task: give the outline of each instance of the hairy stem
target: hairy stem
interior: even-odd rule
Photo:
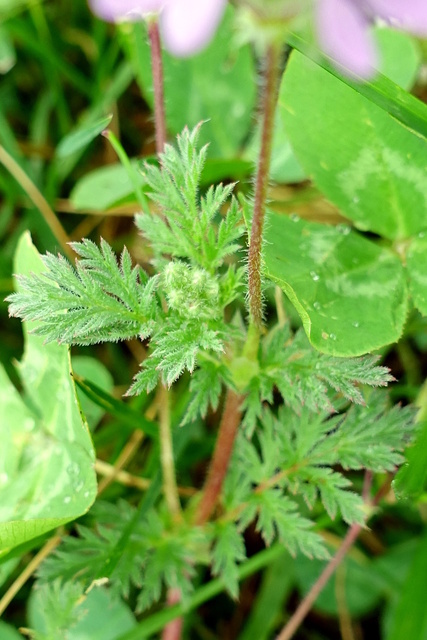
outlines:
[[[363,526],[359,524],[353,524],[349,529],[340,547],[335,555],[327,565],[309,592],[304,598],[290,619],[276,639],[277,640],[290,640],[293,636],[313,606],[317,598],[327,583],[357,539]],[[364,499],[368,502],[368,496],[372,480],[372,472],[366,471],[363,492]]]
[[[166,140],[166,129],[164,99],[164,83],[163,72],[162,55],[159,30],[157,21],[153,20],[148,22],[148,32],[151,50],[151,60],[154,95],[154,111],[155,123],[156,149],[158,154],[163,153]]]
[[[173,453],[173,448],[170,421],[170,411],[169,392],[162,384],[159,391],[159,418],[160,452],[163,480],[163,489],[168,509],[175,520],[181,519],[181,507],[178,494]]]
[[[280,50],[277,45],[271,44],[267,52],[265,65],[263,95],[261,105],[262,122],[261,145],[255,184],[255,195],[254,208],[250,238],[248,264],[249,296],[249,309],[251,322],[260,329],[262,325],[261,259],[262,241],[270,163],[273,128],[278,89]]]
[[[214,509],[222,488],[223,483],[229,465],[234,443],[238,430],[241,419],[241,413],[239,408],[243,397],[228,389],[223,414],[213,455],[203,493],[195,518],[195,523],[201,525],[208,521]]]

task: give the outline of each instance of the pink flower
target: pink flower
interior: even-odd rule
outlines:
[[[140,20],[150,14],[159,14],[159,20],[162,38],[166,48],[174,55],[182,57],[188,56],[199,51],[207,45],[213,36],[224,11],[227,0],[89,0],[89,4],[93,12],[99,17],[107,21],[129,20],[131,21]]]
[[[427,36],[427,0],[317,0],[316,9],[316,18],[319,43],[327,55],[331,56],[339,67],[345,72],[364,78],[368,78],[375,74],[375,68],[377,64],[377,51],[370,27],[375,18],[380,18],[394,27],[411,32],[416,35]]]

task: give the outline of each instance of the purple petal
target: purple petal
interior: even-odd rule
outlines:
[[[393,26],[407,30],[417,35],[423,36],[427,35],[427,0],[368,0],[368,4],[374,13],[388,22]]]
[[[212,38],[225,9],[226,0],[168,0],[160,19],[161,30],[165,47],[174,55],[182,57],[189,56],[205,47]]]
[[[113,22],[121,19],[134,20],[139,20],[149,13],[155,13],[160,11],[164,4],[164,0],[89,0],[89,5],[94,14],[106,21]]]
[[[374,75],[377,55],[373,39],[369,30],[369,24],[363,13],[358,6],[358,0],[318,0],[316,7],[316,19],[318,38],[320,45],[326,54],[333,58],[334,62],[346,73],[364,78],[368,78]]]

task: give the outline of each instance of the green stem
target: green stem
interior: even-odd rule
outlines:
[[[340,547],[335,555],[326,566],[308,593],[304,598],[281,632],[276,638],[276,640],[290,640],[294,635],[313,606],[317,598],[322,591],[353,545],[356,541],[363,526],[356,523],[350,527]],[[372,473],[366,470],[363,491],[363,497],[366,503],[369,504],[369,496],[372,480]],[[373,502],[375,503],[379,497],[378,493]]]
[[[223,483],[229,464],[234,444],[241,418],[241,413],[239,408],[243,397],[228,389],[223,414],[212,460],[210,465],[206,482],[202,497],[199,503],[195,518],[195,523],[200,526],[208,521],[214,509],[221,491]]]
[[[139,623],[135,628],[119,637],[117,640],[141,640],[152,636],[157,633],[172,620],[187,613],[213,598],[222,592],[226,590],[227,586],[223,578],[218,578],[211,581],[207,584],[201,587],[186,601],[185,605],[180,603],[156,613]],[[283,554],[283,547],[280,543],[262,551],[248,560],[238,568],[237,572],[239,581],[240,581],[262,569],[280,558]]]
[[[150,210],[147,198],[145,196],[139,176],[134,166],[131,162],[126,152],[118,139],[111,130],[107,130],[103,132],[103,136],[108,140],[116,153],[120,161],[127,173],[131,182],[139,204],[144,212],[150,213]]]
[[[261,145],[255,184],[255,194],[254,209],[250,237],[248,267],[249,293],[249,309],[251,323],[261,330],[263,317],[262,307],[261,272],[261,253],[269,173],[274,119],[277,100],[279,71],[280,50],[277,45],[271,44],[267,50],[263,92],[261,107],[262,118]]]
[[[170,512],[173,518],[177,521],[181,519],[181,507],[179,499],[176,478],[170,422],[170,404],[169,391],[162,385],[159,391],[159,418],[160,452],[163,480],[163,489],[166,501]]]

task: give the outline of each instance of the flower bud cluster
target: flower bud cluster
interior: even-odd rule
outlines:
[[[219,286],[218,282],[214,276],[204,269],[190,266],[181,261],[172,261],[166,267],[162,275],[162,283],[167,299],[169,307],[175,310],[183,317],[187,317],[205,319],[218,316],[219,310]]]

